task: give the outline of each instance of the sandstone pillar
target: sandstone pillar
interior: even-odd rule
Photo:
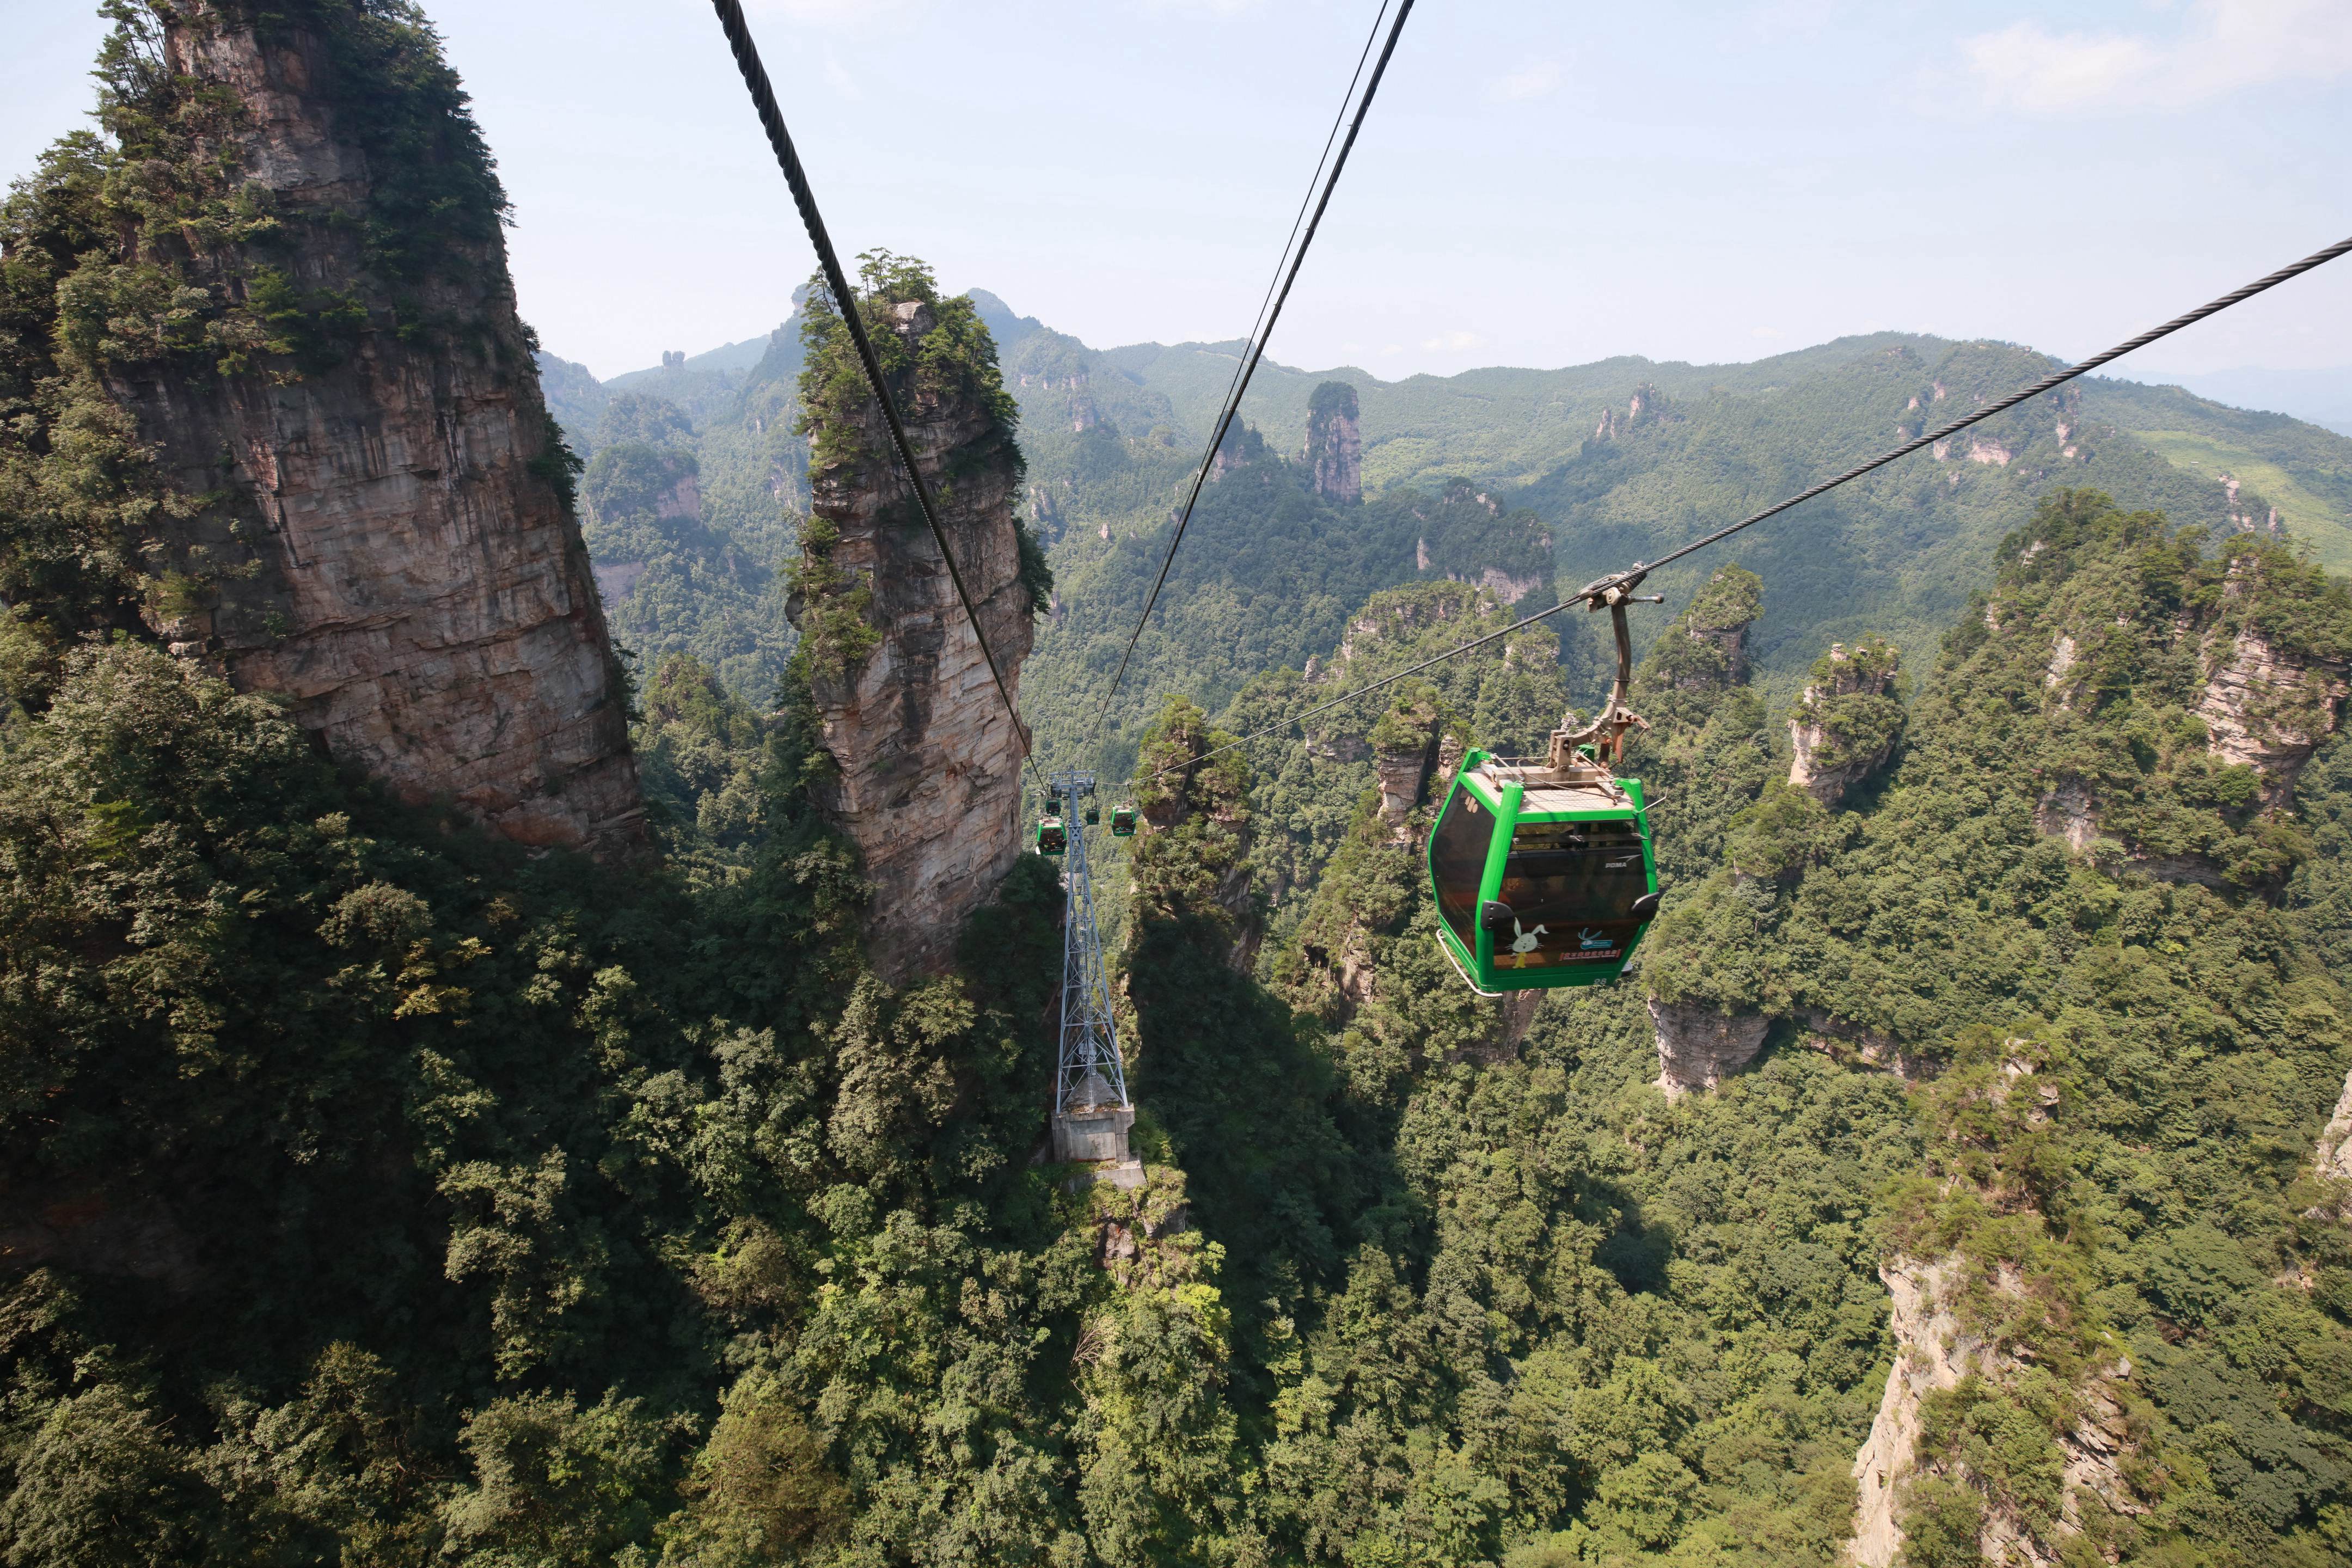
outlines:
[[[413,800],[451,799],[503,835],[532,844],[624,847],[642,840],[640,804],[616,668],[571,501],[568,475],[515,302],[499,226],[504,200],[455,79],[412,24],[357,10],[331,34],[192,0],[163,14],[160,67],[144,100],[121,111],[187,129],[184,143],[160,138],[135,182],[169,196],[121,209],[117,260],[170,278],[184,329],[60,349],[131,416],[161,474],[185,501],[148,523],[139,617],[179,656],[201,661],[238,686],[278,693],[328,747]],[[268,221],[205,221],[232,208]]]
[[[963,916],[992,897],[1017,855],[1024,738],[1008,712],[915,497],[892,456],[887,424],[857,371],[836,316],[837,353],[813,346],[803,394],[814,423],[811,479],[814,518],[791,610],[808,644],[811,689],[836,775],[820,787],[820,806],[858,846],[875,891],[866,938],[876,972],[893,984],[947,967]],[[940,300],[904,264],[882,284],[883,300],[866,305],[910,438],[934,492],[940,521],[1008,687],[1017,701],[1021,665],[1032,645],[1034,607],[1013,510],[1021,471],[1011,404],[998,382],[992,344],[965,298]],[[917,297],[890,299],[889,280]]]

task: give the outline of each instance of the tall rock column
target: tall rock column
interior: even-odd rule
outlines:
[[[820,787],[820,806],[858,846],[875,890],[866,942],[876,971],[892,984],[947,967],[962,916],[990,898],[1017,856],[1024,738],[1005,706],[913,492],[895,461],[884,416],[863,379],[841,316],[819,294],[804,317],[809,356],[801,388],[812,445],[812,511],[790,605],[834,777]],[[867,264],[860,303],[940,512],[940,519],[1007,687],[1016,700],[1044,577],[1012,510],[1024,465],[1014,438],[1015,411],[999,379],[993,343],[968,298],[941,299],[922,265],[885,256]]]
[[[1310,471],[1315,492],[1344,503],[1355,503],[1361,498],[1361,442],[1358,392],[1351,384],[1334,380],[1318,384],[1310,397],[1304,459]]]
[[[1675,692],[1710,693],[1746,683],[1748,676],[1747,633],[1760,613],[1761,579],[1746,569],[1732,563],[1717,569],[1654,645],[1638,680],[1645,701],[1654,702],[1660,695]]]
[[[201,0],[167,7],[131,7],[101,67],[110,92],[102,113],[121,152],[64,142],[48,155],[37,196],[11,209],[0,394],[55,423],[18,455],[37,465],[96,427],[119,447],[110,480],[91,465],[62,478],[131,529],[81,548],[79,575],[56,571],[55,530],[76,527],[76,511],[5,520],[0,591],[62,638],[97,630],[142,631],[242,687],[273,692],[331,750],[414,800],[451,799],[507,837],[534,844],[625,847],[643,838],[620,680],[571,502],[571,464],[544,406],[499,236],[506,202],[461,90],[429,30],[400,11],[337,0],[298,0],[262,12]]]
[[[1895,694],[1899,655],[1894,646],[1873,635],[1851,649],[1835,643],[1813,667],[1790,726],[1792,757],[1788,783],[1812,795],[1825,807],[1835,810],[1852,789],[1876,770],[1891,754],[1903,725],[1903,710]]]

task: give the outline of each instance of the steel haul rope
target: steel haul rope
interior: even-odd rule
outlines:
[[[1313,216],[1298,244],[1269,313],[1262,306],[1263,329],[1255,332],[1242,365],[1232,384],[1154,583],[1097,712],[1092,732],[1097,735],[1119,689],[1135,647],[1161,592],[1206,478],[1228,432],[1314,238],[1412,8],[1413,0],[1402,0],[1386,40],[1314,209]]]
[[[1635,586],[1652,570],[1685,557],[1969,427],[2352,251],[2352,237],[2340,241],[2076,364],[2055,371],[2022,389],[1729,525],[1682,545],[1656,560],[1594,581],[1554,605],[1247,735],[1145,776],[1144,782],[1191,766],[1220,753],[1253,742],[1458,656],[1496,641],[1580,604],[1597,602],[1613,588]]]
[[[1382,0],[1345,91],[1295,217],[1249,331],[1243,341],[1244,350],[1255,342],[1266,323],[1266,312],[1273,300],[1319,185],[1350,104],[1355,101],[1356,88],[1377,40],[1391,0]],[[1225,399],[1230,399],[1247,363],[1247,353],[1236,357],[1234,371],[1229,380]]]
[[[884,414],[896,454],[915,491],[921,510],[1012,722],[1025,762],[1034,775],[1029,738],[939,519],[930,489],[922,475],[864,323],[775,99],[738,0],[713,0],[715,8],[769,141],[785,177],[835,302],[849,331],[866,376]]]

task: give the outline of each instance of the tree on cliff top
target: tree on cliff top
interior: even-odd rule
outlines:
[[[993,424],[993,438],[966,449],[965,460],[980,460],[1009,448],[1016,478],[1027,468],[1016,440],[1019,408],[1003,385],[994,342],[969,295],[941,297],[931,267],[919,260],[878,249],[860,254],[858,310],[891,394],[905,418],[926,405],[950,401],[982,410]],[[838,303],[821,273],[812,277],[801,314],[803,362],[799,379],[801,411],[793,431],[811,438],[811,472],[864,464],[889,469],[897,464]],[[837,583],[824,561],[834,542],[820,519],[812,519],[803,539],[806,562],[795,573],[794,586],[805,603],[856,592]],[[1020,577],[1034,614],[1044,614],[1053,596],[1053,574],[1043,547],[1024,520],[1015,517]],[[825,641],[830,623],[823,616],[803,624],[814,660],[855,662],[861,640],[848,625],[832,627],[839,652]],[[897,309],[912,305],[929,311],[934,325],[918,337],[889,329]]]
[[[858,309],[891,392],[902,409],[939,400],[954,400],[986,411],[1007,443],[1013,439],[1019,418],[1017,406],[1003,384],[994,342],[969,296],[940,296],[932,268],[918,259],[878,249],[860,254]],[[867,445],[874,398],[836,300],[820,272],[812,279],[800,321],[805,357],[800,379],[802,411],[796,431],[813,437],[812,462],[820,468],[861,462],[893,463],[886,440]],[[894,308],[911,304],[929,309],[935,325],[915,340],[889,329]]]

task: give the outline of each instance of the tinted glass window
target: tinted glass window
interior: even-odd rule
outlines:
[[[1633,901],[1650,889],[1638,830],[1632,819],[1565,823],[1522,823],[1515,832],[1499,897],[1513,909],[1515,928],[1496,938],[1496,965],[1499,968],[1534,968],[1570,964],[1618,963],[1641,926],[1630,912]]]
[[[1476,804],[1466,788],[1456,787],[1433,837],[1431,857],[1440,913],[1467,952],[1475,952],[1475,912],[1495,818]]]

